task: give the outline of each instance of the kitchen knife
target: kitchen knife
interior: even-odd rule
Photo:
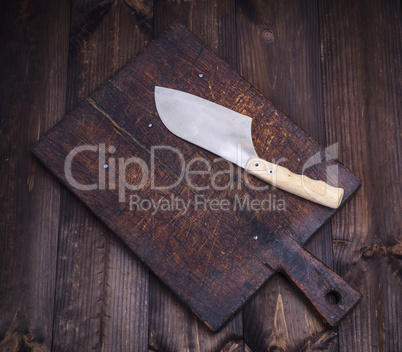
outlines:
[[[249,173],[276,187],[313,202],[336,209],[341,203],[344,191],[342,188],[333,187],[320,180],[314,180],[306,176],[295,174],[286,168],[259,158],[254,148],[251,132],[252,119],[246,116],[212,102],[182,91],[155,86],[155,100],[158,113],[165,126],[174,134],[183,139],[199,146],[242,167]]]
[[[216,154],[244,168],[249,172],[269,183],[292,193],[321,204],[335,208],[339,205],[343,195],[343,189],[332,187],[321,181],[312,180],[304,176],[294,174],[285,168],[258,158],[253,145],[251,134],[251,118],[211,102],[187,93],[172,89],[160,87],[155,87],[155,100],[158,113],[165,126],[174,134]],[[335,325],[360,301],[361,295],[344,280],[306,250],[296,241],[286,234],[280,232],[276,234],[266,234],[250,237],[250,247],[258,258],[268,267],[274,271],[283,272],[305,295],[329,325]],[[328,298],[332,294],[337,302],[331,302]]]

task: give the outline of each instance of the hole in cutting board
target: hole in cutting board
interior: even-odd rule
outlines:
[[[326,294],[326,298],[329,303],[334,304],[334,305],[339,303],[341,299],[340,293],[335,290],[331,290]]]

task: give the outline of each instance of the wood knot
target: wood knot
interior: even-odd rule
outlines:
[[[365,259],[369,259],[373,257],[374,253],[374,250],[372,246],[367,247],[363,248],[362,249],[361,254],[361,258]]]
[[[30,332],[28,332],[28,333],[24,335],[24,339],[26,343],[32,342],[34,338],[34,335]]]
[[[242,352],[240,351],[247,352],[251,352],[250,348],[242,341],[230,341],[219,351],[222,352]]]
[[[35,352],[49,352],[49,351],[46,346],[36,343],[29,345],[30,349],[30,351]]]
[[[378,246],[377,244],[376,250],[379,257],[380,258],[382,258],[386,256],[387,252],[387,250],[385,246]]]
[[[12,335],[6,335],[2,342],[0,344],[0,352],[16,352],[19,350],[20,344],[19,339],[16,332]]]
[[[264,29],[262,32],[262,38],[264,42],[269,43],[273,42],[274,40],[274,35],[272,30],[268,29]]]
[[[395,257],[399,259],[402,259],[402,244],[399,243],[389,248],[391,254]]]
[[[370,246],[362,247],[360,251],[361,253],[361,258],[366,260],[375,257],[382,258],[386,256],[387,254],[387,249],[385,246],[376,244],[371,244]]]

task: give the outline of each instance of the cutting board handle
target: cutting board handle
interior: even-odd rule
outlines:
[[[306,176],[293,173],[286,168],[266,161],[257,157],[250,157],[245,167],[246,171],[253,175],[274,186],[305,199],[332,208],[338,208],[343,198],[344,190],[341,188],[333,187],[323,181],[314,180]]]
[[[282,259],[278,266],[278,270],[286,275],[303,293],[329,325],[336,325],[362,298],[361,294],[347,283],[347,282],[310,253],[302,247],[299,243],[287,236],[283,248],[283,253],[277,253]]]

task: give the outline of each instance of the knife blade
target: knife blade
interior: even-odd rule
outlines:
[[[155,102],[158,113],[163,123],[170,132],[183,139],[207,150],[243,168],[249,173],[276,187],[310,201],[332,208],[337,208],[341,203],[344,192],[343,188],[334,187],[321,180],[314,180],[304,175],[296,174],[284,167],[259,158],[255,150],[251,132],[252,118],[212,102],[188,93],[173,89],[155,86]]]

